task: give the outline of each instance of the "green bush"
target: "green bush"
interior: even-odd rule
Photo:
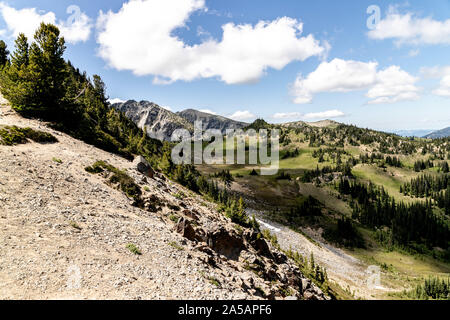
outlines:
[[[16,126],[5,126],[0,129],[0,144],[11,146],[19,144],[24,144],[28,142],[28,139],[38,143],[54,143],[58,141],[54,136],[48,133],[43,132],[39,131],[29,128],[20,128]]]
[[[136,255],[142,255],[142,252],[140,250],[135,244],[130,243],[126,245],[126,248],[132,253]]]
[[[127,173],[118,169],[104,161],[97,161],[91,166],[85,168],[86,171],[92,174],[96,174],[101,173],[107,171],[113,174],[109,177],[109,182],[113,184],[119,184],[121,190],[130,197],[140,202],[142,193],[141,189]]]

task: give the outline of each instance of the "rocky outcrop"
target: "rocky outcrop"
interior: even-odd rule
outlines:
[[[153,170],[148,162],[149,161],[146,161],[144,157],[140,156],[137,156],[133,162],[133,165],[137,171],[146,176],[150,178],[153,178],[155,174],[154,170]]]
[[[145,129],[150,137],[163,141],[170,141],[172,133],[177,129],[186,129],[191,132],[193,131],[193,125],[183,118],[172,112],[163,108],[152,102],[144,101],[137,102],[133,100],[131,100],[124,103],[113,104],[111,107],[122,112],[140,128]]]
[[[154,103],[146,101],[137,102],[132,100],[126,102],[113,104],[111,107],[122,112],[140,128],[145,129],[150,137],[163,141],[171,141],[171,135],[177,129],[185,129],[193,133],[195,121],[202,121],[203,125],[203,130],[214,129],[219,129],[224,135],[227,129],[240,129],[249,125],[246,123],[237,121],[220,116],[206,113],[191,109],[176,113],[170,111],[161,107]]]
[[[203,125],[203,130],[214,129],[219,129],[224,135],[227,129],[241,129],[249,125],[248,123],[241,122],[230,119],[220,116],[198,111],[193,109],[189,109],[176,113],[181,117],[188,121],[189,123],[193,124],[197,121],[202,121]]]

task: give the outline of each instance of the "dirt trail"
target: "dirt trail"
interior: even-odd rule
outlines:
[[[372,295],[378,295],[383,291],[389,290],[381,287],[377,288],[370,288],[367,283],[371,274],[368,270],[368,265],[357,259],[349,255],[342,250],[334,247],[325,242],[316,231],[309,229],[304,229],[303,232],[313,239],[317,244],[314,243],[302,234],[296,232],[285,226],[273,222],[264,217],[264,213],[251,209],[247,209],[250,216],[254,215],[257,219],[263,229],[267,229],[273,234],[277,236],[280,246],[285,250],[290,248],[309,258],[310,254],[313,253],[315,261],[320,265],[326,268],[329,278],[338,283],[341,287],[345,289],[349,288],[356,298],[373,299]]]

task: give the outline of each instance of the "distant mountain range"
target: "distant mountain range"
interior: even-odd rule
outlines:
[[[433,132],[424,136],[424,138],[433,139],[448,137],[450,137],[450,127],[449,127]]]
[[[433,130],[419,129],[415,130],[402,130],[390,131],[393,133],[403,137],[423,137],[428,134],[429,134],[434,131]]]

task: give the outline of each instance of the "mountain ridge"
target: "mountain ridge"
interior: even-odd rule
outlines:
[[[155,103],[143,100],[139,102],[133,100],[129,100],[123,103],[117,103],[110,106],[113,108],[122,112],[140,128],[146,130],[149,137],[163,141],[170,141],[171,134],[177,129],[186,129],[191,132],[193,131],[193,125],[175,113],[161,107]]]
[[[424,136],[424,138],[433,139],[441,138],[450,137],[450,127],[448,127],[443,129],[435,131],[429,134]]]
[[[178,129],[185,129],[192,133],[194,130],[194,123],[197,121],[203,121],[203,130],[214,129],[218,129],[224,134],[227,129],[241,129],[249,125],[248,123],[236,121],[219,115],[215,115],[193,109],[187,109],[176,113],[166,109],[153,102],[143,100],[141,101],[129,100],[125,102],[112,104],[111,107],[123,113],[139,127],[146,130],[149,137],[163,141],[170,141],[172,133]]]
[[[188,109],[175,113],[186,120],[191,123],[193,123],[196,121],[203,121],[203,130],[214,129],[218,129],[224,134],[227,129],[241,129],[249,125],[249,123],[242,122],[227,118],[223,116],[208,113],[193,109]]]

